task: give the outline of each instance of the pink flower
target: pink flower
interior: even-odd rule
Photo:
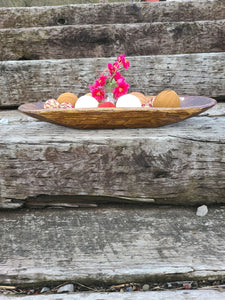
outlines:
[[[104,100],[105,94],[105,90],[100,88],[94,88],[91,90],[92,96],[93,97],[97,100],[99,101]]]
[[[119,61],[115,61],[113,64],[113,65],[115,69],[119,69],[120,67],[119,63],[117,62]]]
[[[106,79],[109,77],[106,75],[102,75],[95,81],[94,86],[97,87],[101,86],[101,87],[105,85],[106,83]]]
[[[88,85],[90,92],[92,93],[93,90],[97,88],[97,87],[94,86],[96,85],[91,86],[93,85]]]
[[[106,93],[111,93],[111,91],[114,95],[114,98],[117,98],[127,93],[129,86],[129,84],[125,82],[125,78],[120,74],[120,70],[124,68],[127,69],[130,65],[129,61],[125,58],[125,54],[121,54],[121,55],[117,57],[117,59],[113,64],[109,63],[108,62],[108,67],[103,71],[98,79],[96,79],[93,85],[89,85],[89,88],[91,92],[92,96],[100,102],[105,98]]]
[[[117,56],[117,61],[121,64],[122,64],[125,69],[129,69],[128,68],[130,65],[129,61],[126,59],[124,54],[121,54],[118,58]]]
[[[122,78],[124,80],[126,79],[123,77],[122,76],[119,72],[115,72],[117,73],[114,75],[114,79],[117,81]]]
[[[124,81],[124,79],[120,79],[116,82],[118,82],[118,86],[114,88],[113,93],[115,98],[118,98],[123,95],[126,94],[129,88],[129,84]]]
[[[116,70],[114,66],[110,63],[108,63],[108,69],[111,77],[115,72]]]

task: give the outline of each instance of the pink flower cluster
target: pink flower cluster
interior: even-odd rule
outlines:
[[[113,93],[113,97],[116,99],[125,94],[126,94],[129,88],[129,84],[125,81],[125,78],[121,75],[119,71],[124,68],[128,69],[130,65],[129,61],[126,59],[124,54],[121,54],[113,64],[109,63],[108,68],[103,71],[100,76],[94,83],[92,86],[90,84],[89,86],[92,96],[100,102],[105,99],[106,93]]]

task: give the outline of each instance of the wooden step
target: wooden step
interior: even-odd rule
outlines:
[[[109,62],[113,63],[116,57],[109,58],[97,58],[58,60],[24,61],[16,61],[0,62],[0,107],[18,106],[23,103],[40,101],[58,97],[61,93],[68,92],[72,92],[80,96],[89,91],[88,85],[93,83],[98,76],[97,70],[103,71]],[[225,70],[221,62],[225,60],[225,52],[221,53],[207,53],[189,54],[128,57],[131,67],[123,74],[130,85],[130,91],[140,91],[147,95],[151,94],[155,95],[161,91],[169,88],[174,89],[179,95],[200,95],[204,96],[225,98]]]
[[[225,20],[218,20],[216,21],[182,22],[156,23],[126,24],[98,25],[79,25],[61,26],[40,28],[40,27],[20,29],[4,29],[0,31],[0,37],[1,41],[0,48],[0,60],[50,59],[78,58],[93,57],[106,57],[115,56],[124,53],[128,56],[191,53],[225,52],[224,40],[225,32]]]
[[[113,130],[76,130],[39,121],[26,116],[15,110],[0,109],[0,283],[16,285],[77,281],[85,284],[96,283],[120,283],[136,281],[145,282],[188,280],[215,280],[225,277],[224,240],[225,204],[225,152],[225,103],[219,103],[213,108],[201,115],[176,124],[158,128]],[[125,76],[132,89],[148,94],[155,94],[166,88],[172,88],[180,94],[192,94],[224,98],[225,87],[223,62],[225,58],[224,38],[225,32],[224,1],[207,1],[121,4],[85,5],[23,9],[0,9],[1,18],[0,33],[0,108],[15,107],[23,103],[46,100],[67,91],[81,95],[88,91],[88,85],[96,79],[96,70],[103,70],[111,59],[122,53],[130,56],[131,67]],[[7,1],[8,5],[44,5],[44,1],[25,1]],[[203,217],[196,216],[196,205],[208,205],[208,214]],[[113,13],[106,23],[101,16],[100,9],[106,12],[111,8]],[[89,22],[86,13],[89,8],[91,13]],[[123,22],[117,19],[124,14]],[[0,0],[0,6],[6,2]]]
[[[183,290],[151,291],[145,292],[123,293],[113,293],[91,292],[77,292],[72,294],[53,294],[33,296],[34,295],[28,296],[20,296],[22,295],[16,296],[14,295],[10,297],[9,295],[5,296],[0,296],[0,300],[35,300],[38,296],[38,300],[84,300],[82,299],[89,300],[112,300],[116,297],[116,300],[141,300],[145,299],[158,300],[169,300],[173,299],[186,300],[191,300],[195,299],[202,300],[206,300],[211,299],[216,300],[220,300],[225,298],[225,292],[220,289],[220,287],[215,286],[215,287],[198,290]]]
[[[130,202],[178,205],[191,205],[224,203],[225,183],[224,155],[225,131],[225,104],[219,104],[200,116],[189,119],[179,123],[157,128],[110,130],[76,130],[36,120],[15,111],[0,111],[1,126],[0,137],[0,152],[1,184],[0,207],[5,208],[17,208],[25,205],[34,206],[40,202],[57,202],[56,196],[63,196],[68,203],[78,203],[119,202],[126,201]]]
[[[45,285],[68,281],[84,283],[89,286],[94,283],[103,284],[114,284],[128,282],[166,282],[180,280],[214,280],[224,278],[225,268],[224,237],[225,215],[224,207],[210,207],[208,213],[205,217],[197,217],[195,208],[151,207],[133,206],[135,207],[104,207],[92,209],[69,210],[56,210],[52,209],[40,210],[20,210],[12,212],[0,211],[0,239],[1,243],[0,254],[1,284],[15,285],[31,283]]]
[[[44,7],[51,6],[65,5],[74,4],[85,4],[83,3],[89,4],[90,2],[93,3],[98,3],[101,1],[97,0],[0,0],[0,7],[39,7],[46,6]],[[128,0],[106,0],[109,2],[125,2]]]
[[[133,23],[171,22],[210,20],[212,21],[225,19],[225,6],[224,2],[219,0],[206,1],[197,0],[199,1],[162,2],[152,3],[125,3],[115,3],[87,4],[68,5],[60,6],[21,8],[0,8],[0,28],[14,28],[39,27],[69,25],[100,24]]]

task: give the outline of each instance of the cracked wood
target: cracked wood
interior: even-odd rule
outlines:
[[[148,4],[144,3],[119,3],[102,3],[85,5],[85,4],[43,7],[17,8],[0,8],[0,28],[18,28],[68,25],[89,24],[141,23],[152,22],[194,21],[205,20],[220,20],[225,19],[225,6],[224,2],[220,0],[203,1],[164,2],[159,2],[154,5],[151,5],[151,10]]]
[[[23,103],[30,102],[36,102],[53,98],[57,98],[60,94],[68,91],[80,96],[89,91],[88,85],[93,83],[97,77],[97,70],[104,70],[108,62],[113,62],[115,57],[109,58],[95,58],[63,60],[23,61],[15,62],[17,61],[0,62],[0,106],[17,106]],[[223,53],[186,54],[172,55],[142,56],[127,57],[130,61],[131,66],[126,73],[126,80],[130,85],[129,91],[138,91],[148,95],[152,94],[155,95],[165,89],[171,88],[181,95],[195,95],[213,97],[221,97],[225,98],[225,69],[221,63],[225,58],[225,52]]]
[[[105,57],[116,56],[123,52],[128,56],[158,55],[165,54],[196,53],[225,52],[224,38],[225,34],[225,20],[216,20],[215,21],[173,22],[140,23],[134,24],[84,25],[76,25],[45,27],[37,27],[17,29],[6,29],[0,30],[0,60],[5,60],[60,59],[70,58]]]
[[[225,211],[223,207],[211,207],[207,215],[202,218],[196,216],[196,209],[187,208],[134,206],[126,207],[104,207],[92,209],[68,210],[20,210],[16,212],[0,212],[0,240],[1,244],[0,257],[1,280],[2,284],[21,284],[60,281],[76,281],[90,284],[90,282],[107,283],[119,283],[145,281],[162,281],[191,280],[207,278],[221,278],[225,273],[225,244],[224,239]]]
[[[77,130],[38,121],[11,111],[1,112],[0,116],[8,118],[9,124],[1,124],[0,142],[1,194],[0,206],[7,208],[21,207],[31,200],[38,202],[38,196],[42,195],[51,196],[62,195],[71,199],[82,201],[83,197],[89,200],[99,201],[103,197],[106,202],[114,201],[151,202],[160,204],[185,205],[224,203],[225,182],[224,153],[225,134],[224,105],[220,104],[218,108],[209,110],[206,114],[175,124],[159,128],[112,130]]]

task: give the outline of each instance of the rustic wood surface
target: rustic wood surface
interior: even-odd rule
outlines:
[[[148,3],[122,3],[119,5],[116,3],[77,5],[50,7],[18,8],[0,8],[0,28],[11,28],[34,27],[65,25],[92,24],[134,23],[161,22],[183,21],[212,20],[218,20],[225,19],[225,2],[220,0],[203,0],[205,1],[200,0],[196,1],[166,2],[160,2],[154,3],[150,8]]]
[[[108,57],[126,53],[127,56],[138,55],[194,53],[225,52],[224,38],[225,34],[225,20],[218,20],[214,21],[174,22],[139,23],[135,24],[77,25],[42,27],[37,27],[18,29],[4,29],[0,30],[0,60],[43,59],[55,59],[97,57]]]
[[[72,92],[79,96],[89,92],[88,85],[93,83],[98,76],[97,70],[103,71],[109,62],[113,63],[116,57],[109,58],[93,58],[83,59],[61,60],[27,61],[17,61],[0,62],[0,106],[17,106],[24,103],[42,101],[51,98],[57,98],[61,93],[68,92]],[[128,57],[131,66],[127,71],[123,73],[127,81],[131,85],[129,91],[139,91],[147,95],[151,94],[155,95],[165,89],[171,88],[181,95],[194,95],[225,98],[225,69],[222,62],[225,61],[225,52],[223,53],[166,55],[152,56],[140,56]]]
[[[76,130],[39,121],[14,110],[0,110],[0,281],[4,284],[76,280],[86,283],[158,280],[177,280],[205,278],[219,279],[225,275],[224,235],[225,209],[214,204],[224,204],[225,182],[225,104],[220,104],[199,116],[179,123],[154,129],[94,130]],[[133,91],[155,94],[166,88],[171,88],[182,94],[224,98],[225,84],[224,56],[225,50],[224,1],[206,1],[198,6],[194,1],[187,4],[181,2],[122,5],[121,13],[127,12],[123,22],[128,23],[127,16],[132,15],[130,24],[106,24],[95,11],[100,12],[99,6],[93,6],[88,23],[84,11],[88,6],[64,7],[58,8],[54,18],[54,8],[49,8],[49,21],[41,8],[11,10],[1,9],[0,40],[0,107],[17,106],[23,103],[44,100],[68,91],[81,95],[88,91],[87,86],[96,79],[96,69],[103,69],[110,58],[100,58],[126,53],[133,65],[126,77]],[[212,204],[206,217],[196,217],[196,205]],[[40,5],[40,1],[8,1],[8,5]],[[108,23],[115,23],[118,7],[112,5],[114,12]],[[46,27],[14,28],[32,25],[31,18],[34,26]],[[52,207],[74,208],[57,210]],[[19,210],[8,210],[15,208],[26,208]],[[199,20],[199,10],[203,15]],[[21,12],[25,18],[21,22]],[[0,0],[0,6],[5,4]],[[28,208],[43,208],[38,210]]]
[[[102,130],[77,130],[36,120],[16,111],[1,111],[0,153],[1,157],[0,166],[1,199],[0,206],[4,208],[14,208],[23,206],[29,202],[38,204],[42,195],[47,202],[53,201],[55,196],[63,196],[70,202],[76,202],[91,201],[95,203],[103,201],[107,202],[114,201],[150,202],[158,204],[187,205],[224,203],[225,179],[224,159],[225,127],[225,104],[219,104],[202,115],[184,121],[179,123],[158,128],[140,129]]]
[[[53,6],[62,5],[77,4],[81,4],[85,3],[89,4],[91,1],[91,3],[96,2],[98,3],[102,1],[105,2],[125,2],[128,0],[0,0],[0,7],[32,7],[41,6],[39,7],[46,6]]]
[[[205,217],[197,217],[195,208],[152,207],[132,206],[130,207],[104,207],[92,209],[67,210],[20,210],[16,212],[0,211],[0,240],[1,244],[0,257],[1,283],[12,285],[32,282],[46,284],[50,281],[76,281],[87,284],[95,282],[116,284],[117,283],[146,281],[150,280],[157,281],[193,280],[203,278],[223,278],[225,271],[225,243],[224,239],[225,213],[224,207],[210,207],[208,213]]]
[[[200,300],[208,300],[206,299],[220,300],[225,298],[225,291],[219,290],[188,290],[156,291],[145,292],[125,293],[107,293],[89,292],[85,292],[69,294],[60,294],[60,297],[58,294],[46,295],[38,295],[38,300],[82,300],[114,300],[116,297],[116,300],[142,300],[146,299],[157,300],[169,300],[173,299],[186,300],[191,300],[195,299]],[[22,300],[37,300],[37,296],[10,296],[0,296],[0,300],[13,300],[17,299]]]

